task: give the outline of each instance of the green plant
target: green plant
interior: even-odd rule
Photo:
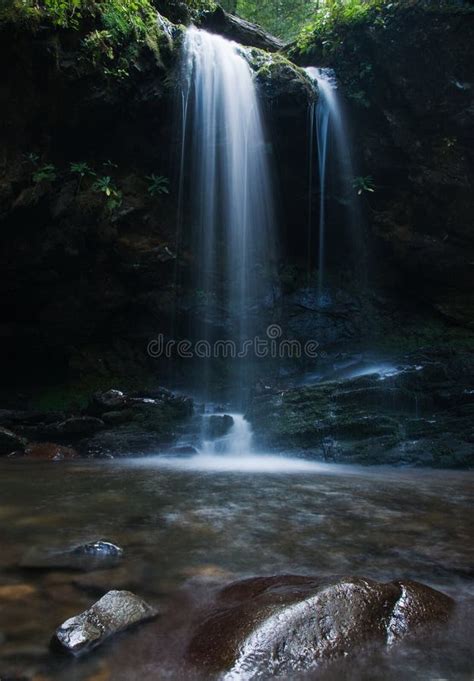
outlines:
[[[372,193],[375,192],[375,186],[372,176],[367,176],[363,177],[359,176],[353,179],[352,187],[353,186],[359,196],[366,192]]]
[[[90,167],[86,162],[74,162],[70,164],[70,169],[71,173],[78,175],[79,179],[78,181],[77,192],[79,192],[81,185],[83,179],[88,176],[93,178],[96,174]]]
[[[39,155],[33,152],[29,152],[29,153],[24,154],[23,159],[24,157],[23,163],[28,164],[35,166],[39,163],[40,157]]]
[[[41,181],[53,182],[57,179],[57,172],[56,167],[52,164],[45,164],[40,167],[34,172],[32,176],[33,182],[38,183],[43,182]]]
[[[112,212],[120,207],[122,203],[123,195],[121,191],[116,186],[110,176],[101,176],[97,180],[93,185],[93,189],[95,192],[105,194],[107,209]]]
[[[84,38],[82,43],[85,50],[94,66],[97,66],[104,58],[110,61],[114,59],[114,51],[112,41],[112,34],[106,30],[93,30]]]
[[[324,53],[330,52],[343,42],[343,30],[349,26],[363,22],[369,14],[374,14],[374,23],[377,18],[377,13],[387,4],[387,0],[330,0],[320,4],[313,16],[312,20],[302,29],[297,40],[297,48],[303,53],[309,52],[316,46],[320,47]]]
[[[165,177],[160,175],[152,174],[145,178],[149,181],[148,192],[151,196],[155,196],[163,194],[169,194],[169,180]]]

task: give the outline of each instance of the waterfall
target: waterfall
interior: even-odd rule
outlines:
[[[183,49],[181,98],[182,126],[180,197],[180,229],[193,257],[193,284],[196,294],[198,314],[192,332],[198,339],[212,343],[218,340],[232,343],[237,350],[237,358],[245,340],[250,340],[257,334],[262,305],[271,293],[273,283],[275,218],[271,176],[260,108],[252,70],[246,58],[246,49],[219,36],[191,27],[186,33]],[[226,360],[226,378],[218,365],[219,378],[227,381],[227,401],[239,408],[243,406],[253,383],[252,358]],[[209,362],[200,360],[196,387],[206,402],[213,398]],[[231,434],[236,450],[250,445],[250,439],[242,431],[242,423],[234,415],[235,426]],[[185,207],[189,215],[186,225]]]
[[[249,422],[240,414],[230,414],[234,423],[228,434],[214,440],[204,440],[201,452],[206,455],[217,455],[228,454],[240,456],[248,455],[252,449],[252,444],[253,434]]]
[[[312,203],[314,155],[314,138],[316,134],[320,200],[319,207],[318,287],[318,298],[321,305],[327,301],[324,286],[326,227],[327,217],[329,149],[332,141],[337,156],[338,176],[350,213],[353,209],[352,192],[352,182],[354,176],[348,135],[344,124],[334,72],[329,69],[320,69],[309,66],[306,71],[317,88],[319,96],[317,104],[312,106],[310,113],[310,160],[309,183],[309,225],[308,229],[309,241],[312,230]]]

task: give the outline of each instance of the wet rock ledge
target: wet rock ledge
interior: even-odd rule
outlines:
[[[0,456],[57,461],[69,460],[81,457],[109,457],[148,454],[170,446],[175,440],[180,429],[193,414],[193,402],[191,398],[174,394],[163,387],[153,390],[127,394],[117,389],[112,389],[91,395],[88,406],[77,412],[46,412],[27,410],[0,409]]]

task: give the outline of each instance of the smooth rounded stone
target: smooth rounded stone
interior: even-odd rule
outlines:
[[[45,443],[31,443],[26,446],[22,455],[25,457],[33,459],[57,461],[68,460],[79,458],[79,454],[75,449],[46,441]]]
[[[0,455],[7,455],[17,450],[22,450],[25,446],[27,444],[27,440],[17,435],[13,432],[6,428],[0,426]]]
[[[49,569],[77,570],[85,572],[115,567],[120,561],[123,556],[123,549],[110,542],[100,540],[100,541],[90,543],[78,546],[66,551],[58,551],[46,553],[37,551],[36,548],[26,555],[20,564],[21,568],[42,570]]]
[[[446,622],[455,604],[450,597],[412,581],[382,583],[358,577],[336,579],[295,576],[275,576],[249,579],[231,584],[220,593],[216,608],[198,628],[191,642],[188,654],[191,663],[215,672],[225,672],[225,679],[241,678],[254,679],[261,675],[284,674],[308,670],[327,660],[348,654],[369,643],[391,644],[425,625]]]
[[[111,591],[106,594],[88,610],[67,620],[57,629],[52,641],[53,647],[65,652],[76,656],[84,654],[100,645],[109,637],[137,624],[155,618],[158,613],[157,609],[147,603],[130,591]]]

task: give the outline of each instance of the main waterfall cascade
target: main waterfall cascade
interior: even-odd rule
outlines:
[[[316,140],[319,177],[319,233],[318,256],[318,298],[322,306],[330,301],[325,288],[326,242],[329,162],[330,158],[330,149],[334,148],[335,154],[334,160],[337,165],[337,178],[347,207],[348,222],[354,222],[353,180],[354,176],[349,139],[343,119],[334,72],[330,69],[323,69],[309,67],[305,69],[318,91],[318,102],[311,107],[309,133],[310,162],[309,175],[309,205],[308,250],[312,250],[311,237],[313,225],[312,202],[315,156],[314,149]]]
[[[232,341],[239,350],[243,342],[256,336],[260,307],[272,292],[275,257],[275,213],[268,154],[256,88],[251,67],[246,60],[244,48],[219,36],[191,27],[186,33],[184,44],[181,99],[183,115],[180,193],[180,213],[182,218],[184,204],[190,207],[192,233],[188,237],[194,260],[194,286],[199,302],[199,314],[193,332],[197,338],[211,342],[217,338],[210,330],[215,318],[224,318],[226,323],[218,327],[221,334],[219,340]],[[229,380],[228,401],[241,409],[253,382],[251,360],[234,363]],[[235,425],[224,446],[224,451],[241,451],[243,442],[250,447],[250,438],[243,434],[242,422],[234,416]],[[199,368],[197,388],[205,401],[211,400],[209,368],[203,360]],[[233,447],[231,434],[235,435]]]

